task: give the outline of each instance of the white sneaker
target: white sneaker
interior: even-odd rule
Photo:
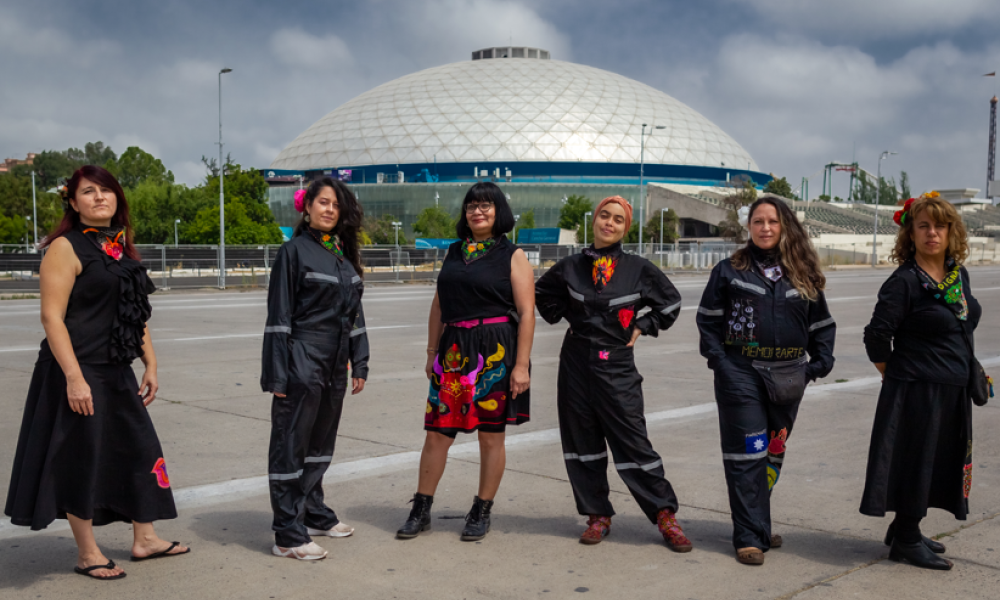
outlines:
[[[324,536],[336,538],[348,537],[352,535],[355,529],[340,521],[336,526],[329,530],[324,530],[309,528],[307,528],[307,533],[311,536]]]
[[[292,558],[300,560],[320,560],[327,556],[328,552],[314,542],[310,542],[301,546],[292,548],[282,548],[276,545],[272,549],[272,554],[276,556]]]

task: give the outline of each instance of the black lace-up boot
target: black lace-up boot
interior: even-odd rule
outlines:
[[[483,500],[476,496],[472,507],[466,517],[466,525],[461,536],[461,541],[477,541],[483,539],[490,530],[491,520],[490,515],[494,500]]]
[[[430,511],[433,501],[433,496],[416,493],[411,501],[413,504],[409,517],[403,527],[397,531],[397,539],[411,539],[416,537],[422,532],[431,530],[431,520]]]

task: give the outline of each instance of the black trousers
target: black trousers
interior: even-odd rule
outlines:
[[[347,353],[336,346],[293,338],[290,342],[289,379],[286,398],[273,397],[272,407],[272,429],[269,453],[269,485],[276,544],[282,547],[296,547],[312,541],[306,527],[328,530],[340,523],[335,512],[325,504],[322,479],[332,459],[347,386]]]
[[[785,444],[791,431],[801,402],[779,406],[770,401],[764,382],[748,360],[738,357],[727,357],[716,367],[714,383],[718,409],[724,467],[734,528],[733,543],[735,548],[754,547],[769,550],[771,536],[770,493],[780,476],[785,454]]]
[[[675,513],[679,507],[672,487],[665,477],[661,458],[653,449],[647,435],[641,386],[642,379],[635,367],[633,349],[624,347],[600,348],[567,333],[561,352],[558,382],[558,413],[564,458],[579,514],[609,516],[616,514],[609,499],[610,488],[607,475],[609,447],[613,457],[616,469],[644,513],[654,524],[660,510],[667,508]]]

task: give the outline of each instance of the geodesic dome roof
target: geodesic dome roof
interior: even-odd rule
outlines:
[[[733,139],[702,115],[672,97],[640,82],[600,69],[562,61],[520,58],[504,58],[453,63],[413,73],[376,87],[326,114],[283,149],[269,167],[273,169],[304,170],[391,164],[428,163],[473,163],[481,161],[528,161],[640,163],[640,126],[646,122],[645,163],[664,164],[759,169],[749,154]],[[666,129],[650,131],[655,124]]]

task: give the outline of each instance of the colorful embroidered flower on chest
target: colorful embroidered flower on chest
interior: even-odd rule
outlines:
[[[593,266],[592,276],[595,284],[605,285],[609,282],[613,275],[616,267],[617,260],[609,256],[603,256],[594,261]]]
[[[467,238],[462,246],[463,256],[465,261],[470,262],[483,256],[495,245],[496,239],[489,239],[478,242],[471,238]]]
[[[97,234],[98,240],[98,245],[105,254],[111,257],[115,260],[120,260],[124,252],[123,242],[124,240],[124,230],[118,232],[113,238],[106,235],[102,235],[100,231],[94,228],[86,228],[83,233],[93,233]]]

